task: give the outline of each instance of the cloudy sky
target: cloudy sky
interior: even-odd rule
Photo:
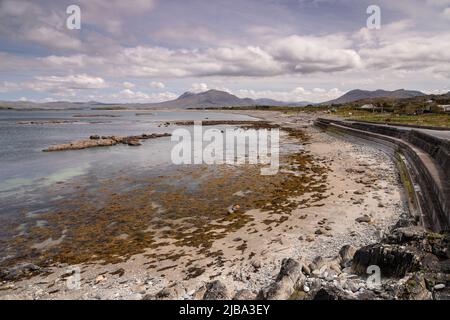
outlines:
[[[450,91],[450,0],[158,0],[72,0],[44,1],[0,0],[0,100],[52,101],[56,100],[118,102],[156,102],[173,99],[185,91],[201,92],[210,89],[226,90],[241,97],[266,98],[288,101],[323,101],[333,99],[351,89],[413,89],[433,93]],[[81,30],[68,30],[66,8],[73,3],[81,8]],[[367,29],[368,5],[378,5],[381,9],[381,29]]]

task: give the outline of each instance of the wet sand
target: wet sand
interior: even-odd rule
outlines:
[[[398,220],[399,216],[407,210],[403,191],[394,162],[387,154],[373,147],[338,136],[333,136],[311,126],[312,116],[303,114],[294,117],[272,112],[247,112],[253,116],[273,121],[283,126],[303,128],[310,138],[304,147],[306,152],[314,157],[316,164],[328,172],[324,174],[326,186],[321,197],[310,203],[312,191],[295,198],[297,206],[276,215],[260,209],[249,209],[241,213],[246,219],[238,227],[225,230],[218,236],[209,238],[208,254],[199,255],[197,246],[183,246],[167,239],[156,256],[169,258],[165,260],[155,259],[155,248],[150,248],[141,253],[135,254],[125,261],[114,261],[106,264],[82,263],[71,266],[65,262],[53,267],[49,273],[18,281],[3,283],[0,288],[0,299],[141,299],[147,295],[152,295],[164,288],[171,287],[169,298],[184,299],[198,299],[197,290],[213,279],[221,280],[232,292],[245,288],[255,292],[273,280],[277,273],[282,259],[288,257],[296,258],[303,257],[308,261],[319,255],[326,257],[335,255],[343,245],[350,244],[358,246],[378,241],[383,233]],[[70,267],[80,267],[81,288],[69,289],[66,284],[71,275]],[[236,185],[237,193],[234,198],[246,197],[244,186]],[[369,223],[355,221],[366,214],[370,219]],[[220,233],[220,227],[213,232]],[[307,205],[302,204],[303,197]]]

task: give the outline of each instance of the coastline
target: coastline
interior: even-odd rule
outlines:
[[[169,294],[171,298],[180,299],[201,298],[195,294],[207,282],[218,279],[225,284],[233,294],[245,288],[255,294],[262,287],[270,283],[276,275],[283,257],[302,258],[310,262],[317,256],[331,257],[337,254],[342,246],[350,244],[357,247],[377,242],[387,230],[397,222],[400,216],[406,212],[405,196],[394,164],[389,156],[376,149],[326,134],[311,126],[312,117],[304,114],[298,123],[294,117],[286,117],[282,113],[264,112],[248,112],[250,116],[270,120],[284,127],[303,128],[311,138],[304,147],[317,161],[331,168],[327,178],[326,197],[310,207],[293,210],[287,220],[267,222],[268,218],[261,210],[251,210],[245,213],[251,217],[252,222],[212,243],[212,251],[223,251],[221,264],[209,256],[192,264],[192,273],[204,269],[200,275],[186,280],[185,273],[186,266],[179,266],[179,261],[164,261],[154,268],[148,268],[146,253],[134,255],[125,262],[103,265],[89,264],[80,266],[82,271],[80,290],[67,290],[65,283],[68,266],[63,264],[52,269],[52,273],[45,276],[41,275],[1,286],[0,299],[18,298],[25,299],[139,299],[154,295],[164,288],[175,288]],[[366,214],[371,217],[369,223],[355,221]]]

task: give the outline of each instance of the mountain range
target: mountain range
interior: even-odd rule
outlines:
[[[232,106],[305,106],[311,103],[307,102],[285,102],[268,99],[262,99],[240,98],[227,92],[214,89],[199,93],[185,92],[181,96],[174,100],[153,104],[151,104],[151,107],[155,108],[212,108]]]
[[[393,91],[379,90],[372,91],[356,89],[348,92],[342,96],[336,99],[322,103],[325,104],[341,104],[353,102],[360,100],[372,99],[381,98],[390,98],[399,99],[410,98],[427,95],[419,91],[416,91],[401,89]]]
[[[111,104],[92,101],[88,102],[69,102],[63,101],[43,103],[39,103],[24,101],[11,102],[7,101],[0,101],[0,107],[6,108],[23,109],[76,109],[99,108],[111,106],[118,107],[122,106],[128,108],[146,109],[150,108],[157,109],[178,109],[201,108],[215,108],[232,106],[307,106],[310,102],[285,102],[268,99],[262,99],[240,98],[227,92],[218,90],[210,90],[199,93],[185,92],[176,99],[157,103],[131,103],[123,104],[111,103]]]
[[[80,109],[118,107],[133,109],[177,109],[200,108],[215,108],[231,106],[287,106],[300,107],[312,104],[312,103],[302,101],[298,102],[285,102],[268,99],[262,99],[240,98],[230,93],[218,90],[209,90],[199,93],[185,92],[177,98],[173,100],[157,103],[129,103],[125,104],[111,103],[102,103],[94,101],[86,102],[70,102],[64,101],[41,103],[22,101],[11,102],[7,101],[0,101],[0,108],[27,109]],[[341,104],[364,100],[382,98],[388,98],[399,99],[417,97],[427,95],[422,92],[402,89],[393,91],[379,90],[371,91],[356,89],[348,92],[336,99],[327,102],[321,103],[321,105],[332,104]],[[450,92],[446,94],[450,95]]]

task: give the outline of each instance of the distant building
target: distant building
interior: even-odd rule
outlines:
[[[372,104],[366,104],[362,106],[361,105],[360,109],[365,110],[370,110],[372,111],[377,110],[382,108],[376,106]]]
[[[445,112],[450,112],[450,105],[438,105],[439,109],[440,108]]]

